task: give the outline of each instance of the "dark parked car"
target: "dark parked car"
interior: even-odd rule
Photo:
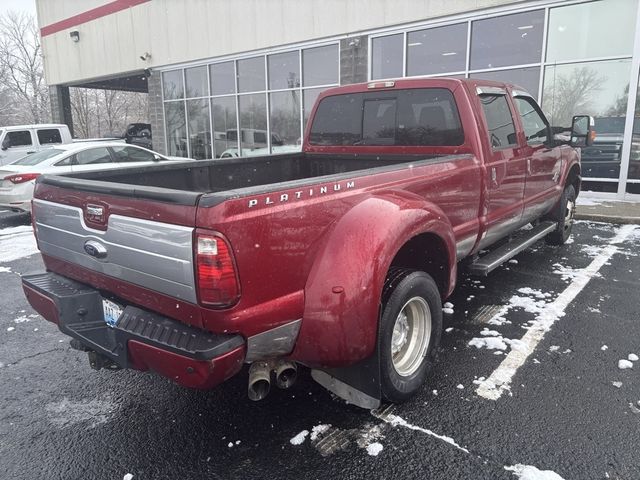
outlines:
[[[125,143],[141,146],[145,148],[152,149],[152,142],[151,125],[147,123],[133,123],[128,125],[124,135]]]
[[[626,117],[617,117],[609,116],[595,118],[595,130],[597,134],[592,146],[582,148],[582,165],[584,177],[609,178],[618,178],[620,173],[625,122]],[[640,172],[640,123],[637,117],[634,126],[630,156],[630,170],[631,176],[636,172]]]

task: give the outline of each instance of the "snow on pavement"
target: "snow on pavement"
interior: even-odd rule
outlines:
[[[504,466],[505,470],[513,472],[513,474],[521,480],[565,480],[561,476],[554,472],[549,470],[540,470],[534,466],[519,464],[512,466]]]
[[[9,262],[32,255],[38,252],[36,243],[32,228],[29,224],[24,226],[12,227],[0,230],[0,263]]]
[[[377,456],[383,449],[383,445],[378,442],[374,442],[374,443],[369,444],[366,448],[368,454],[372,456]]]
[[[309,431],[305,429],[289,440],[292,445],[301,445],[309,434]]]
[[[599,253],[586,268],[573,270],[567,278],[570,282],[566,289],[559,294],[552,302],[548,303],[537,313],[535,320],[530,322],[530,327],[520,341],[517,348],[513,348],[506,356],[501,363],[475,391],[478,395],[491,400],[497,400],[505,391],[509,391],[511,382],[517,371],[526,361],[546,334],[559,319],[564,316],[567,307],[586,286],[593,277],[599,275],[599,271],[611,258],[615,254],[619,252],[619,246],[630,237],[636,235],[638,230],[635,225],[625,225],[615,230],[615,236],[609,240]],[[619,362],[630,362],[626,359]]]
[[[428,429],[411,424],[401,417],[390,412],[392,407],[381,412],[377,410],[372,411],[372,414],[377,418],[395,427],[399,426],[405,428],[421,432],[428,435],[445,442],[466,453],[470,451],[461,446],[452,438],[444,435],[440,435]]]
[[[633,368],[633,364],[631,361],[624,359],[622,359],[618,361],[618,368],[623,370],[626,369],[631,369]]]

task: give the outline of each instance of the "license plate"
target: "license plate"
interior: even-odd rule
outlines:
[[[121,314],[122,314],[123,308],[115,303],[106,299],[102,299],[103,306],[104,320],[107,325],[114,328],[116,324]]]

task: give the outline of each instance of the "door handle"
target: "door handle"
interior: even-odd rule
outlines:
[[[30,154],[37,153],[34,151],[28,151],[25,153]]]
[[[531,159],[527,159],[527,174],[531,175],[532,171],[531,170]]]
[[[497,173],[495,167],[492,167],[491,170],[491,177],[493,184],[497,186],[498,185],[497,178]]]

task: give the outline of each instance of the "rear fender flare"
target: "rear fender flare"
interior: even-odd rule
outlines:
[[[292,358],[311,366],[324,367],[334,367],[350,365],[371,355],[376,345],[381,294],[389,267],[396,254],[407,241],[420,234],[433,233],[445,242],[450,269],[450,283],[455,280],[455,241],[452,227],[443,212],[435,205],[416,196],[402,192],[392,192],[387,194],[367,198],[347,212],[328,233],[316,256],[305,286],[305,303],[302,325]]]

